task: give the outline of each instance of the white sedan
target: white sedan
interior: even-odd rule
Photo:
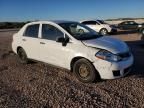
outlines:
[[[102,20],[86,20],[79,22],[89,27],[97,32],[101,35],[107,35],[109,33],[116,33],[117,31],[117,29],[114,25],[110,25],[106,23]]]
[[[129,47],[124,42],[117,39],[112,38],[99,35],[93,30],[80,23],[71,21],[39,21],[37,22],[32,22],[25,25],[18,33],[14,34],[13,38],[12,47],[13,51],[19,56],[21,64],[22,63],[28,63],[28,61],[32,59],[33,60],[41,61],[47,63],[64,68],[68,69],[74,72],[76,76],[80,81],[85,82],[92,82],[100,78],[105,79],[112,79],[119,78],[124,76],[128,73],[130,72],[132,64],[133,64],[133,56],[129,49]]]

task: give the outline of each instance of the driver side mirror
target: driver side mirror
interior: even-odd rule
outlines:
[[[65,38],[63,37],[57,37],[56,40],[56,42],[60,42],[61,43],[65,42]]]
[[[62,43],[63,46],[67,46],[65,45],[69,42],[69,38],[59,37],[57,37],[56,40],[56,42]]]

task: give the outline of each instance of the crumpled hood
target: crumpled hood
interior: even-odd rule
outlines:
[[[129,49],[126,43],[122,41],[111,37],[104,36],[96,39],[82,41],[86,46],[93,47],[97,48],[104,49],[111,52],[115,54],[121,53],[129,51]]]

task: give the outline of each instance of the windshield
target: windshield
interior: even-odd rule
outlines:
[[[100,37],[100,35],[98,35],[98,33],[86,26],[82,24],[75,22],[71,22],[73,23],[60,23],[59,25],[63,28],[70,34],[75,38],[79,40],[85,40],[94,39]]]
[[[106,23],[102,20],[97,20],[99,23],[104,24],[108,24]]]

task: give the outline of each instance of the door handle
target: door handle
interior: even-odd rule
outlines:
[[[46,44],[44,42],[40,42],[40,44]]]
[[[22,41],[26,41],[26,39],[22,39]]]

